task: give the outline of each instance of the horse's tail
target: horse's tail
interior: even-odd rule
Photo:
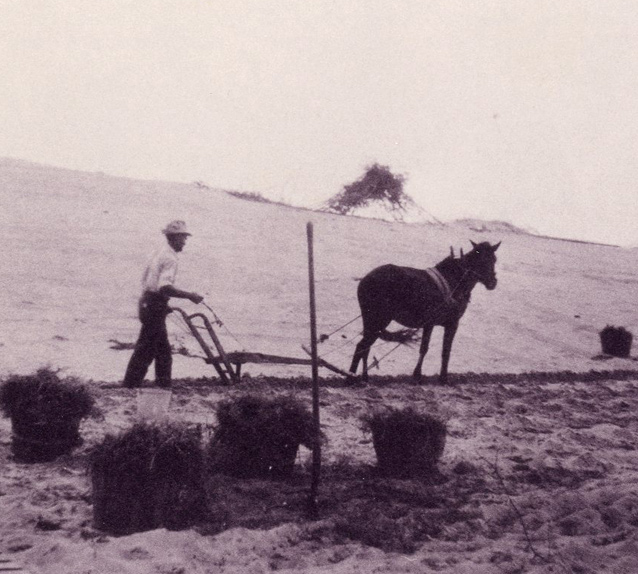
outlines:
[[[418,329],[403,328],[397,331],[389,331],[384,329],[378,333],[380,339],[385,341],[408,345],[415,342],[418,337]]]

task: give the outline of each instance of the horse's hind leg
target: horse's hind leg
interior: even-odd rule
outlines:
[[[422,336],[419,353],[419,357],[417,363],[413,372],[413,378],[419,382],[422,378],[422,366],[424,358],[427,353],[433,329],[433,325],[427,325],[423,327],[423,331]]]
[[[362,340],[356,345],[349,371],[352,373],[356,373],[359,363],[362,357],[361,354],[361,346]]]
[[[368,358],[371,347],[377,339],[377,334],[364,333],[363,337],[356,347],[353,357],[350,369],[351,373],[355,374],[357,370],[360,361],[363,360],[363,370],[362,379],[367,381],[368,375],[367,369],[368,363]]]

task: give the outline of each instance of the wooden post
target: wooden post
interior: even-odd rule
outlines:
[[[316,311],[313,242],[313,224],[308,221],[307,226],[308,258],[309,282],[311,346],[312,370],[312,395],[314,430],[312,476],[311,489],[308,501],[308,510],[311,518],[317,518],[318,514],[317,503],[321,464],[321,438],[320,423],[319,400],[318,361],[317,342]]]

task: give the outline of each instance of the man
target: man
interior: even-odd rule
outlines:
[[[169,223],[163,231],[168,243],[153,254],[144,272],[142,280],[142,295],[139,302],[139,318],[142,325],[137,342],[126,371],[123,386],[131,388],[141,386],[150,364],[155,360],[156,384],[161,387],[170,387],[171,383],[172,355],[166,327],[166,317],[170,311],[167,303],[171,297],[187,299],[197,304],[204,300],[199,294],[178,289],[174,285],[178,267],[177,254],[182,251],[189,235],[184,221],[176,220]]]

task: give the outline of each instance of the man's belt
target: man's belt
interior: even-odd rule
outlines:
[[[147,305],[167,305],[170,298],[158,292],[149,291],[145,291],[142,295],[140,300],[142,304]]]

